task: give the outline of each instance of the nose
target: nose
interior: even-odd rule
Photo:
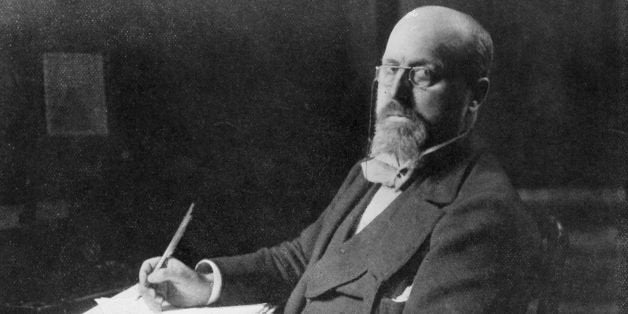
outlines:
[[[412,107],[412,91],[413,87],[411,83],[408,78],[409,69],[399,69],[394,80],[388,89],[388,94],[389,92],[391,98],[397,101],[404,106]]]

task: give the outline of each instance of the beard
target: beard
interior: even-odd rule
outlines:
[[[395,156],[401,164],[418,159],[420,155],[427,138],[427,123],[418,113],[411,109],[407,109],[395,101],[390,101],[377,116],[375,131],[370,150],[370,156],[373,157],[382,154],[389,154]]]

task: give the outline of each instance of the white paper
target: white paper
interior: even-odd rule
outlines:
[[[84,313],[87,314],[151,314],[155,313],[151,311],[142,299],[138,299],[138,292],[137,285],[123,291],[117,295],[111,298],[99,298],[95,300],[99,305]],[[244,305],[239,306],[219,307],[185,308],[177,308],[167,304],[162,307],[162,311],[167,313],[178,314],[250,314],[273,313],[274,309],[264,302],[260,304]]]

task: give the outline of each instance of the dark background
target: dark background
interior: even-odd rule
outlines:
[[[420,4],[441,4],[467,12],[478,19],[494,37],[496,55],[489,98],[481,110],[477,130],[505,166],[517,188],[530,192],[528,201],[542,203],[574,230],[575,239],[599,239],[611,250],[596,264],[573,266],[574,271],[594,272],[582,282],[598,282],[603,295],[612,289],[616,259],[613,224],[625,200],[628,108],[626,59],[628,9],[624,0],[604,1],[491,1],[276,0],[272,1],[56,0],[0,1],[0,206],[22,208],[20,227],[2,231],[2,281],[10,287],[0,297],[13,301],[25,298],[52,299],[94,288],[89,283],[103,278],[78,276],[75,265],[86,268],[115,260],[128,264],[133,275],[141,259],[161,254],[190,202],[197,201],[195,217],[176,255],[190,264],[203,257],[244,252],[294,236],[323,210],[351,166],[363,155],[367,135],[369,87],[390,30],[398,18]],[[75,52],[104,55],[106,97],[110,135],[103,137],[51,137],[46,134],[42,55],[47,52]],[[57,280],[33,294],[25,285],[52,272]],[[36,212],[45,206],[67,213],[61,218],[41,222]],[[587,204],[567,204],[575,190],[590,196]],[[591,292],[573,283],[571,288],[584,295]],[[597,240],[586,245],[599,247]]]

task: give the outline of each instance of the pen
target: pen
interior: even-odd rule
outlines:
[[[162,268],[165,262],[174,252],[176,248],[186,229],[188,224],[192,217],[191,214],[194,208],[195,204],[192,202],[187,212],[173,237],[165,251],[156,265],[154,269],[158,269]]]
[[[167,259],[173,254],[187,227],[187,226],[190,221],[192,217],[192,212],[194,208],[195,204],[192,202],[187,212],[170,242],[168,246],[161,257],[158,262],[153,269],[153,271],[162,268]],[[142,298],[140,294],[137,299]]]

